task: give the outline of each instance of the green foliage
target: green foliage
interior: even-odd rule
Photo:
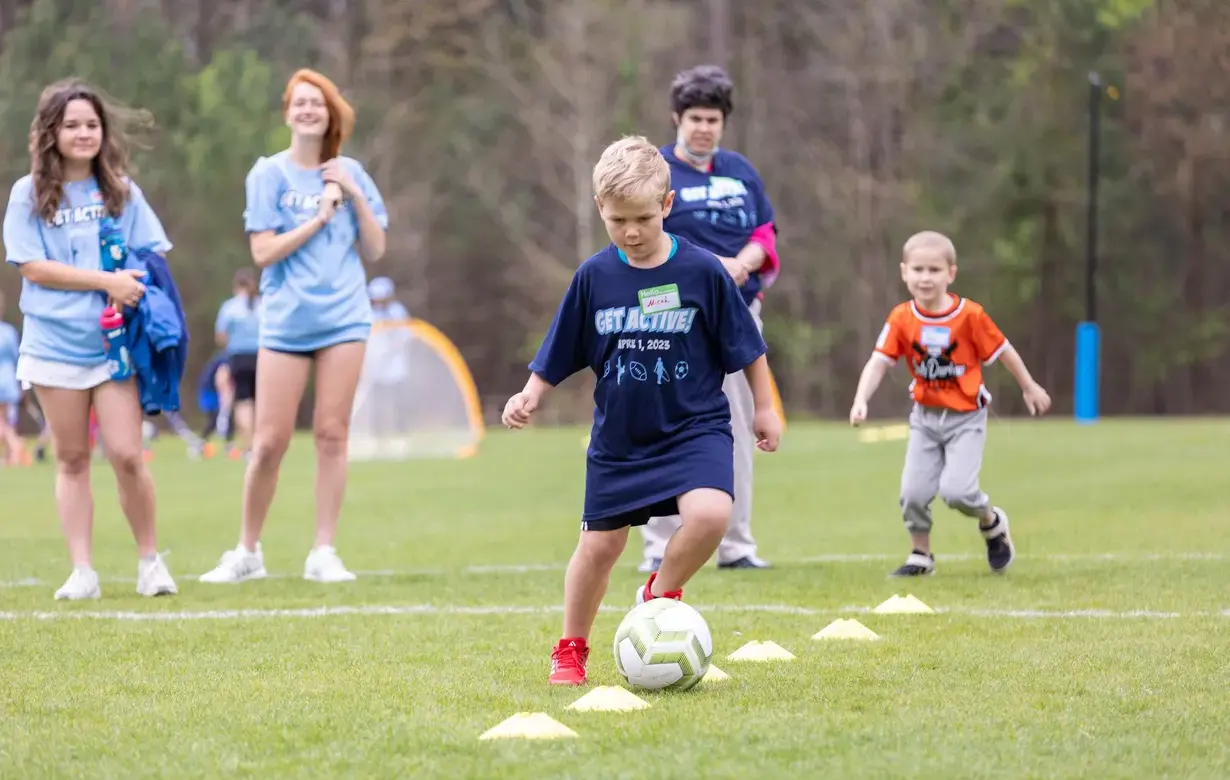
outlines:
[[[1097,7],[1096,14],[1097,19],[1102,26],[1109,29],[1117,29],[1137,21],[1155,6],[1156,0],[1101,0],[1096,3],[1090,3]]]
[[[205,67],[196,71],[160,15],[140,15],[131,28],[100,35],[113,22],[104,7],[61,0],[39,0],[28,10],[23,23],[5,36],[0,61],[0,146],[6,178],[13,179],[29,171],[24,140],[42,86],[68,75],[82,76],[122,103],[151,112],[157,125],[148,149],[136,149],[134,176],[143,188],[176,247],[171,255],[180,285],[193,291],[186,302],[193,334],[211,334],[215,308],[229,292],[232,269],[250,262],[242,229],[245,174],[256,158],[286,144],[277,98],[281,87],[268,64],[253,49],[221,49]],[[196,338],[193,346],[203,353],[210,349],[211,337]]]
[[[1122,95],[1103,104],[1099,298],[1105,336],[1107,409],[1146,411],[1189,377],[1230,377],[1224,364],[1230,313],[1224,306],[1230,222],[1215,195],[1230,185],[1224,140],[1209,128],[1221,112],[1223,6],[1211,1],[1181,4],[1142,0],[911,0],[878,4],[762,1],[753,21],[734,3],[737,39],[726,42],[740,106],[728,141],[760,168],[778,215],[784,275],[766,297],[765,324],[774,370],[791,409],[842,414],[878,321],[903,293],[893,268],[902,237],[925,226],[950,232],[959,246],[959,292],[986,303],[1063,408],[1072,365],[1072,324],[1084,314],[1088,72],[1095,70]],[[249,14],[199,14],[196,4],[142,4],[143,12],[126,18],[118,1],[33,0],[0,39],[0,171],[6,184],[29,170],[26,136],[39,91],[49,82],[75,73],[99,84],[123,103],[150,110],[157,123],[150,148],[137,150],[135,174],[177,245],[171,257],[188,296],[197,366],[210,346],[211,320],[236,268],[251,264],[242,222],[245,177],[254,161],[290,143],[278,102],[287,76],[301,66],[322,68],[337,79],[358,111],[358,129],[346,151],[373,165],[393,218],[390,269],[416,309],[458,340],[486,394],[523,381],[524,356],[533,352],[559,291],[541,281],[543,267],[575,255],[575,153],[626,133],[665,133],[664,87],[676,69],[712,55],[709,2],[637,3],[638,16],[614,1],[545,0],[515,4],[524,13],[496,15],[485,1],[369,0],[333,17],[328,3],[247,3]],[[560,45],[573,13],[582,13],[591,38],[581,47]],[[1206,293],[1203,304],[1185,301],[1183,278]],[[594,85],[595,94],[572,94],[573,74]],[[1018,402],[997,386],[1000,412]],[[1208,405],[1226,402],[1196,382]],[[18,283],[12,272],[0,276],[7,292]],[[596,114],[575,122],[577,105]]]

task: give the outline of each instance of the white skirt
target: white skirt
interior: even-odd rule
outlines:
[[[104,363],[93,366],[85,366],[46,360],[26,355],[20,355],[17,364],[17,377],[24,387],[37,386],[74,390],[87,390],[92,389],[111,380],[111,370],[108,364]]]

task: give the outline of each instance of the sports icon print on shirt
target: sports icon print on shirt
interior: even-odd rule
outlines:
[[[670,284],[638,290],[638,305],[603,308],[595,312],[594,323],[599,336],[617,335],[616,356],[604,361],[601,381],[612,379],[621,387],[628,378],[637,382],[650,382],[661,385],[686,378],[688,371],[686,360],[672,360],[673,336],[685,335],[692,331],[699,309],[683,306],[677,285]]]

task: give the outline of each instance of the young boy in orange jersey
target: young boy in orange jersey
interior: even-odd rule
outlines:
[[[925,231],[912,236],[904,245],[901,275],[913,299],[893,308],[862,373],[850,413],[850,423],[857,426],[867,418],[867,404],[890,366],[905,357],[913,379],[909,390],[914,400],[900,498],[904,521],[912,539],[912,552],[892,576],[932,575],[935,564],[930,546],[931,504],[937,494],[952,508],[979,521],[979,529],[986,542],[988,563],[993,572],[1003,572],[1015,557],[1006,514],[980,488],[979,481],[991,395],[982,383],[982,367],[1000,359],[1018,382],[1031,415],[1044,414],[1052,403],[1046,391],[1033,379],[1019,355],[979,304],[948,292],[957,275],[956,251],[950,239],[940,233]]]

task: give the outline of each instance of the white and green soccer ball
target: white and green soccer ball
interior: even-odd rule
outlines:
[[[713,651],[712,637],[706,621],[694,608],[680,601],[664,598],[656,598],[637,606],[628,613],[616,631],[614,642],[616,668],[631,686],[651,690],[687,690],[697,684],[708,671]]]

